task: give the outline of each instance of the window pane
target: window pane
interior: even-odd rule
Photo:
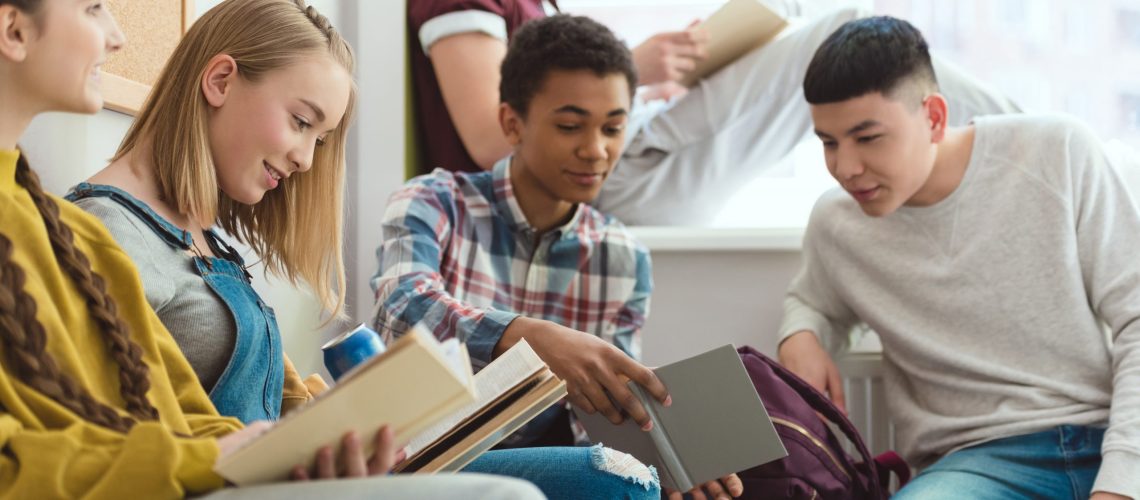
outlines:
[[[918,0],[763,0],[769,4],[810,15],[846,5],[869,7],[876,13],[907,19],[925,33],[933,52],[957,64],[972,75],[1011,97],[1028,112],[1059,112],[1073,114],[1085,121],[1106,140],[1117,139],[1140,150],[1140,0]],[[817,139],[807,138],[779,167],[765,170],[781,173],[745,184],[712,225],[720,226],[803,227],[816,197],[833,184],[824,166]],[[683,28],[695,19],[705,17],[722,4],[724,0],[560,0],[562,11],[590,16],[610,26],[633,47],[656,32]]]

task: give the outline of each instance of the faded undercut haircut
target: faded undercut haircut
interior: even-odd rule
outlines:
[[[509,104],[516,112],[525,117],[531,100],[541,88],[550,72],[557,70],[588,70],[601,77],[619,73],[627,79],[631,95],[636,89],[638,78],[630,50],[613,32],[603,25],[587,17],[559,14],[527,22],[513,34],[508,51],[501,66],[500,101]]]
[[[806,100],[813,105],[835,103],[877,92],[888,98],[917,106],[928,94],[939,91],[927,43],[919,30],[906,21],[888,16],[881,16],[853,20],[842,25],[824,41],[814,55],[808,67],[803,85]]]

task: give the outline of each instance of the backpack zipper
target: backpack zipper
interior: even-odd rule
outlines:
[[[784,426],[798,432],[809,439],[813,443],[829,457],[839,471],[843,473],[848,480],[851,480],[850,475],[830,450],[817,438],[806,429],[798,424],[781,418],[771,417],[771,421],[775,424]]]

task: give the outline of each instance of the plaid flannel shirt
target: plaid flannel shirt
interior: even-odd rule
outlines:
[[[465,342],[476,366],[490,362],[493,350],[509,323],[519,315],[547,320],[606,339],[637,360],[640,356],[640,330],[647,316],[651,285],[649,253],[619,221],[581,203],[568,223],[536,238],[537,231],[527,223],[515,197],[509,178],[510,156],[496,164],[492,171],[472,174],[438,170],[411,180],[390,198],[382,224],[384,242],[377,252],[380,268],[371,282],[378,303],[372,325],[386,337],[398,336],[420,322],[442,340],[455,336]]]

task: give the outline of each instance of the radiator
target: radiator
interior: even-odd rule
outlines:
[[[893,425],[887,411],[884,385],[882,377],[881,354],[877,353],[862,352],[843,355],[838,360],[839,371],[844,377],[843,381],[849,418],[861,434],[872,455],[878,454],[895,448]],[[849,453],[855,452],[852,446],[848,443]]]

